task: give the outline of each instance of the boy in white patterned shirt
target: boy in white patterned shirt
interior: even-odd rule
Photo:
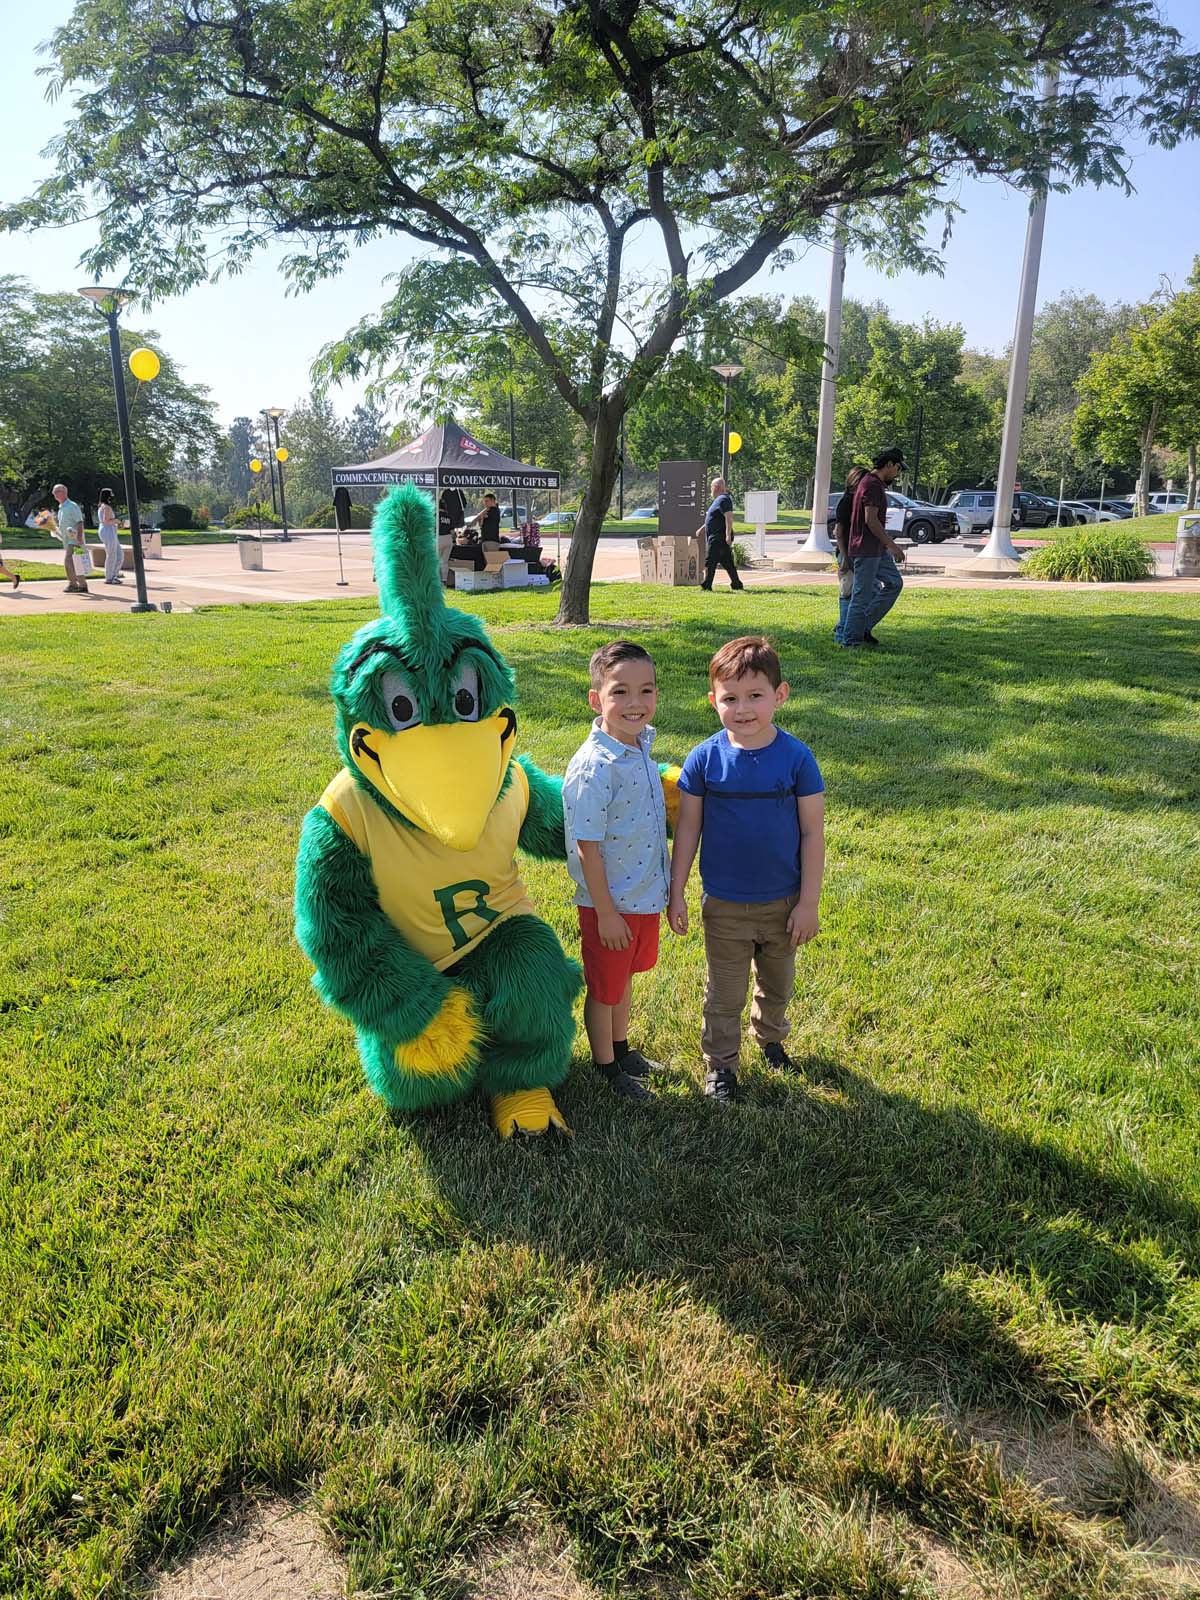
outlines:
[[[650,722],[658,699],[653,658],[638,644],[620,639],[603,646],[591,656],[589,702],[596,715],[590,735],[568,764],[563,792],[569,870],[575,883],[586,985],[585,1025],[597,1069],[620,1097],[641,1102],[654,1098],[643,1080],[657,1066],[628,1044],[633,974],[652,970],[657,961],[660,919],[669,895],[669,869],[665,807],[660,772],[650,753],[656,733]]]

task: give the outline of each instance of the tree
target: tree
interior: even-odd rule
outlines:
[[[1138,325],[1115,336],[1108,349],[1096,355],[1079,384],[1082,400],[1075,417],[1074,440],[1079,447],[1099,450],[1105,462],[1138,465],[1137,511],[1146,514],[1155,446],[1163,439],[1175,449],[1194,449],[1200,433],[1200,276],[1200,261],[1197,257],[1186,291],[1166,295],[1138,309]],[[1189,459],[1191,488],[1194,499],[1194,453]]]
[[[928,321],[920,326],[894,322],[888,314],[878,311],[870,321],[867,340],[872,354],[865,373],[842,387],[835,432],[835,481],[856,461],[869,463],[875,453],[893,444],[903,447],[929,493],[935,495],[949,482],[989,470],[999,451],[999,436],[992,411],[982,393],[963,381],[963,329],[957,325],[941,326]]]
[[[346,426],[346,431],[350,454],[354,462],[370,462],[383,453],[385,442],[388,436],[388,425],[384,409],[375,397],[370,396],[355,406]]]
[[[579,419],[546,378],[544,366],[529,342],[519,337],[498,337],[480,350],[476,364],[462,385],[461,398],[466,404],[464,415],[472,431],[487,445],[529,464],[556,468],[570,476],[575,471],[579,457]]]
[[[82,0],[52,41],[54,88],[79,105],[56,142],[57,172],[29,199],[0,213],[0,226],[35,227],[72,220],[95,198],[100,242],[87,258],[95,271],[127,265],[126,281],[153,298],[238,268],[274,236],[298,242],[284,269],[301,288],[340,269],[356,241],[399,232],[423,246],[383,309],[326,352],[328,374],[447,372],[470,365],[476,342],[517,324],[590,437],[590,473],[562,593],[560,619],[585,621],[594,546],[615,478],[620,425],[679,339],[793,245],[821,237],[833,206],[848,205],[855,242],[888,259],[933,265],[923,226],[952,174],[973,169],[1031,190],[1083,181],[1124,183],[1122,131],[1171,142],[1200,127],[1200,61],[1145,0],[861,0],[856,6],[659,0],[527,0],[513,7],[441,0],[238,0]],[[1053,64],[1073,89],[1044,107],[1037,79]]]
[[[353,460],[358,460],[346,425],[338,416],[327,394],[319,388],[314,388],[307,400],[292,408],[284,426],[290,458],[287,464],[287,491],[290,497],[289,508],[300,521],[317,507],[329,501],[332,493],[331,476],[333,470]]]
[[[93,309],[75,294],[36,294],[24,280],[7,276],[0,280],[0,480],[8,521],[18,526],[58,480],[66,481],[83,507],[94,506],[100,488],[110,486],[123,499],[123,476],[107,329]],[[159,348],[161,371],[152,383],[138,385],[126,374],[138,496],[157,499],[173,491],[176,458],[197,462],[211,450],[216,434],[205,389],[185,384],[170,358]],[[153,330],[120,327],[120,343],[125,358],[141,344],[158,344]]]

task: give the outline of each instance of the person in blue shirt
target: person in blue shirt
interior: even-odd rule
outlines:
[[[788,1071],[793,1065],[783,1045],[788,1032],[787,1007],[793,991],[796,948],[816,937],[824,860],[824,784],[812,750],[773,722],[788,695],[778,655],[764,637],[742,637],[727,644],[711,658],[709,697],[722,729],[688,754],[678,783],[680,803],[672,860],[667,922],[678,936],[688,933],[685,887],[699,846],[707,978],[701,1043],[706,1065],[706,1094],[725,1106],[737,1100],[742,1015],[751,968],[756,976],[750,1025],[770,1067]]]
[[[654,1098],[643,1080],[658,1066],[628,1044],[633,974],[652,970],[657,962],[661,914],[667,903],[669,867],[663,782],[651,752],[656,733],[651,721],[657,702],[656,666],[644,648],[630,640],[615,640],[598,649],[591,658],[589,702],[596,716],[590,735],[569,762],[562,786],[568,869],[575,883],[586,987],[585,1024],[596,1067],[621,1098],[642,1101]]]
[[[738,590],[744,588],[733,559],[733,502],[723,478],[717,477],[711,483],[712,501],[705,514],[704,533],[707,541],[705,574],[701,585],[702,589],[711,590],[718,565],[729,575],[731,588]]]

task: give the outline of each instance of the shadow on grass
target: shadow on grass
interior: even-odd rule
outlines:
[[[526,1242],[567,1269],[598,1266],[613,1285],[645,1277],[685,1285],[736,1330],[751,1336],[790,1382],[870,1393],[904,1413],[941,1406],[958,1415],[984,1410],[1058,1417],[1103,1407],[1133,1405],[1151,1434],[1178,1441],[1196,1426],[1194,1352],[1170,1346],[1169,1307],[1179,1273],[1200,1270],[1200,1210],[1140,1176],[1120,1178],[985,1122],[967,1109],[931,1109],[832,1060],[809,1058],[798,1080],[752,1075],[748,1103],[725,1112],[678,1085],[642,1112],[610,1099],[579,1068],[560,1098],[579,1135],[570,1147],[511,1147],[482,1139],[478,1103],[408,1125],[442,1194],[474,1238]]]

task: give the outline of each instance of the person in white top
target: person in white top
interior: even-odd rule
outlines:
[[[66,484],[56,483],[52,490],[53,497],[58,502],[57,531],[63,545],[65,571],[68,580],[66,588],[68,592],[88,592],[86,580],[76,567],[72,552],[73,545],[82,545],[84,538],[84,523],[82,511],[78,504],[71,499]]]
[[[106,584],[119,584],[124,581],[121,577],[124,553],[119,541],[116,514],[112,504],[113,491],[106,487],[100,491],[98,499],[98,519],[100,536],[105,548],[105,567],[104,580]]]

